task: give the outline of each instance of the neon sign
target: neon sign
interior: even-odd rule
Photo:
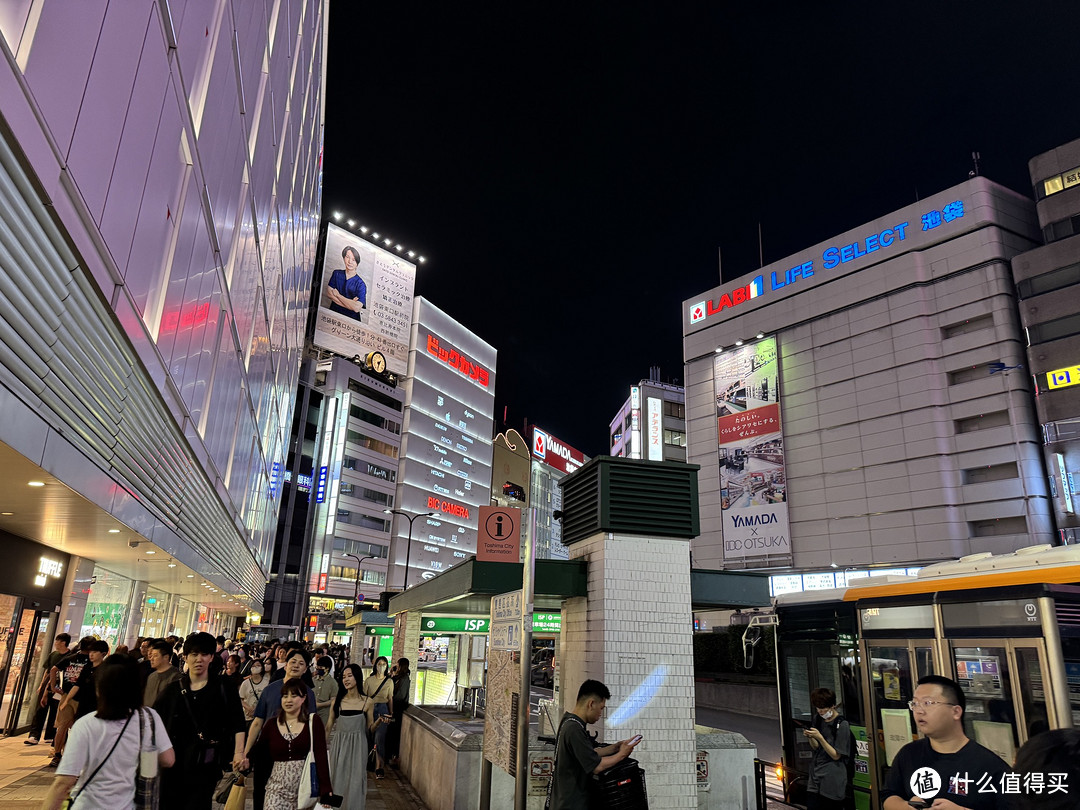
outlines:
[[[811,259],[795,265],[786,271],[771,271],[767,289],[764,275],[757,276],[748,284],[724,293],[716,300],[705,300],[689,305],[689,323],[693,325],[721,312],[763,295],[768,291],[774,291],[815,275],[815,260]],[[828,270],[905,241],[910,222],[904,221],[880,231],[876,231],[850,244],[826,247],[820,258],[820,270]],[[940,210],[932,210],[920,215],[921,231],[930,231],[965,216],[964,202],[957,200],[946,205]]]
[[[469,360],[456,349],[447,349],[440,346],[439,337],[429,334],[427,338],[427,349],[428,353],[485,387],[489,386],[489,371]]]
[[[429,496],[427,502],[428,509],[432,509],[461,518],[470,519],[470,513],[468,507],[434,497]]]
[[[35,586],[42,587],[46,585],[49,577],[59,578],[62,574],[63,570],[63,563],[43,556],[39,560],[39,568],[34,581]]]

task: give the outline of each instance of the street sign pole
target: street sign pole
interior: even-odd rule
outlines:
[[[517,754],[514,810],[526,810],[529,780],[529,720],[531,689],[530,667],[531,661],[534,595],[536,508],[530,508],[524,555],[522,591],[523,611],[522,609],[520,656],[521,672],[517,734]]]

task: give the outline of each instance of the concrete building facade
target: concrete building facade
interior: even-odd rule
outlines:
[[[1075,543],[1080,537],[1080,438],[1080,388],[1073,387],[1080,384],[1080,139],[1031,158],[1029,170],[1035,196],[1038,221],[1046,244],[1012,258],[1012,268],[1019,302],[1021,323],[1027,335],[1027,362],[1037,393],[1036,412],[1043,431],[1045,460],[1051,481],[1055,515],[1061,543]]]
[[[1032,202],[980,176],[686,301],[683,313],[689,462],[698,464],[702,533],[692,544],[697,567],[823,569],[916,563],[980,552],[998,553],[1054,539],[1053,517],[1029,375],[1007,370],[1026,361],[1009,261],[1038,242]]]

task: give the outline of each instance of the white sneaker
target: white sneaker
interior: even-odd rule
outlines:
[[[39,744],[39,738],[31,736],[27,739],[23,741],[25,745],[35,745]]]

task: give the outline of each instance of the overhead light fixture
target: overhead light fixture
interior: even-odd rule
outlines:
[[[762,339],[764,338],[764,334],[763,332],[759,332],[756,336],[756,339]]]
[[[186,575],[186,578],[194,578],[195,575],[193,574],[190,574]]]
[[[156,554],[156,551],[154,550],[148,550],[145,552],[147,555],[151,555]]]
[[[395,250],[400,251],[398,252],[402,251],[403,247],[401,244],[397,244],[396,246],[395,244]]]
[[[735,342],[735,346],[742,346],[744,343],[744,341],[740,339]]]
[[[407,252],[407,255],[411,258],[416,256],[415,251],[411,251],[411,250]]]
[[[0,513],[0,515],[7,516],[11,516],[15,513],[9,511],[5,511],[5,512]]]
[[[366,226],[362,226],[361,225],[360,230],[363,234],[367,234],[369,232],[369,228]]]
[[[39,481],[31,480],[33,481],[28,481],[28,486],[35,487],[44,487],[46,483]]]
[[[420,263],[425,263],[426,261],[425,257],[424,256],[420,256],[418,260],[419,260]]]
[[[347,221],[347,223],[350,228],[355,227],[356,223],[355,220],[351,219]]]
[[[721,353],[725,350],[723,346],[718,346],[714,351],[714,353]]]
[[[370,235],[372,235],[372,238],[377,239],[381,238],[380,237],[379,233],[375,232],[374,232]]]
[[[172,568],[178,567],[176,563],[170,560],[167,567]]]
[[[108,533],[113,534],[120,533],[120,529],[113,528],[115,529],[110,529],[109,528]]]
[[[390,238],[386,238],[384,241],[384,244],[388,245],[388,246],[392,244],[392,240]]]
[[[335,211],[333,214],[333,218],[337,221],[339,221],[342,219],[343,215],[341,212]]]

